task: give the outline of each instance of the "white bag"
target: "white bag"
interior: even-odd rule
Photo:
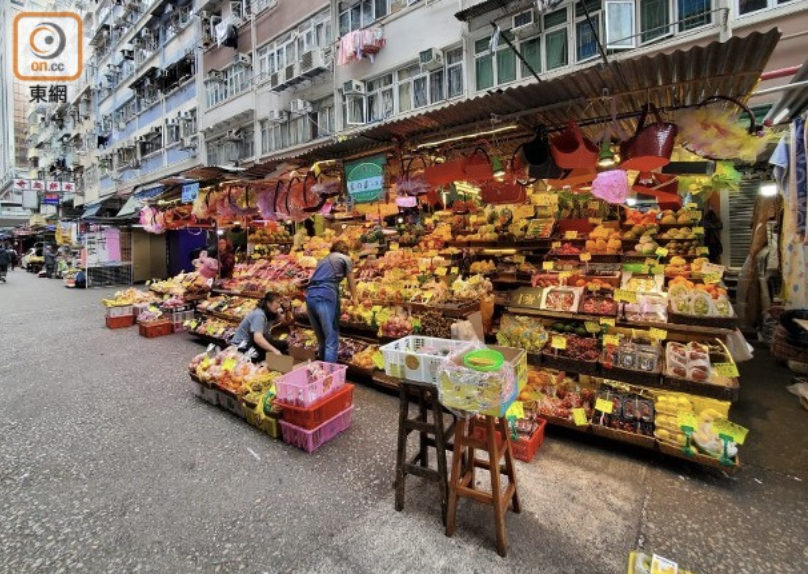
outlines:
[[[727,337],[726,345],[734,361],[737,363],[752,360],[754,348],[748,343],[742,334],[737,328]]]

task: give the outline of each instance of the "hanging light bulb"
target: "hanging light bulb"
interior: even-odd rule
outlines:
[[[505,171],[502,162],[499,157],[495,157],[491,160],[493,175],[494,179],[500,180],[505,177]]]
[[[598,158],[598,166],[603,168],[607,168],[612,167],[616,164],[615,155],[611,148],[611,142],[604,140],[601,145],[601,147]]]

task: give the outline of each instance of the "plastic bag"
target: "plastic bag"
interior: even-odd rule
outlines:
[[[494,416],[503,416],[516,397],[518,390],[517,378],[513,365],[506,361],[498,371],[483,372],[465,367],[462,363],[462,357],[473,350],[486,348],[484,344],[476,342],[469,346],[464,347],[453,352],[439,365],[436,372],[438,384],[439,399],[442,404],[464,419],[474,414],[488,414]]]
[[[733,359],[735,363],[752,360],[754,348],[749,344],[738,329],[736,329],[726,337],[726,345]]]
[[[452,339],[457,340],[478,342],[480,341],[470,321],[466,320],[464,321],[456,321],[451,327],[451,331]]]

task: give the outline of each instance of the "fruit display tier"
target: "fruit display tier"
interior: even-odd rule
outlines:
[[[628,329],[646,329],[656,328],[663,329],[671,333],[678,333],[684,338],[688,338],[689,335],[695,338],[714,337],[724,339],[732,333],[733,329],[691,325],[672,323],[627,321],[617,316],[615,323],[616,327]],[[515,307],[507,307],[508,312],[515,315],[526,315],[555,320],[570,320],[598,322],[603,316],[567,312]]]

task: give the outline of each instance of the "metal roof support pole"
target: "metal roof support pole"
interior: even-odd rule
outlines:
[[[501,33],[500,36],[506,43],[511,49],[522,63],[526,66],[537,81],[538,82],[542,81],[539,77],[537,73],[533,68],[529,62],[525,59],[521,53],[513,44],[507,36]],[[490,24],[494,30],[499,29],[493,20]]]
[[[605,50],[599,36],[598,32],[595,27],[591,18],[590,12],[589,12],[586,0],[584,0],[580,3],[584,10],[586,19],[593,34],[595,38],[602,59],[604,64],[608,65],[609,63]]]

